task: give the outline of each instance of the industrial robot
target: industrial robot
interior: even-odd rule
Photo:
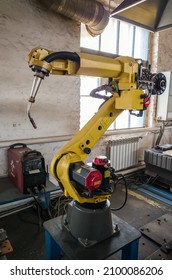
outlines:
[[[125,110],[129,110],[132,115],[141,116],[148,107],[150,103],[151,96],[162,94],[166,87],[166,81],[165,77],[162,73],[154,74],[150,73],[150,66],[141,60],[136,60],[131,57],[117,57],[113,58],[81,52],[54,51],[43,48],[35,48],[30,51],[28,63],[34,74],[34,79],[27,110],[29,118],[34,128],[37,127],[30,113],[32,104],[35,102],[35,98],[43,78],[50,75],[81,75],[108,78],[108,83],[99,87],[91,92],[91,96],[105,99],[97,112],[79,132],[65,145],[59,150],[52,160],[50,168],[52,174],[62,189],[65,196],[71,198],[63,225],[83,246],[87,247],[102,241],[120,232],[118,227],[112,220],[110,205],[110,198],[112,194],[111,182],[112,168],[107,158],[103,156],[97,156],[93,161],[91,165],[84,162],[86,158],[100,138],[119,115]],[[103,95],[99,93],[104,90],[109,94]]]

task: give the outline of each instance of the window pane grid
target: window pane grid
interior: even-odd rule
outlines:
[[[120,21],[114,18],[110,18],[109,23],[103,33],[99,36],[92,38],[87,32],[85,26],[81,23],[81,47],[82,47],[102,52],[124,56],[130,56],[142,59],[147,61],[148,51],[148,40],[149,32],[139,27],[134,26],[128,23]],[[82,127],[95,113],[102,102],[102,100],[91,98],[89,95],[92,90],[100,85],[101,78],[91,77],[81,77],[81,111],[80,126]],[[115,121],[110,127],[110,130],[114,129],[131,128],[143,127],[144,123],[144,113],[142,117],[137,117],[130,114],[126,109],[125,111],[121,113]]]
[[[100,42],[100,51],[106,52],[109,53],[116,53],[117,49],[117,21],[112,18],[110,18],[109,23],[108,25],[104,31],[101,35]]]
[[[133,25],[124,22],[120,22],[119,42],[119,53],[117,54],[124,56],[132,56],[133,40],[134,29]]]

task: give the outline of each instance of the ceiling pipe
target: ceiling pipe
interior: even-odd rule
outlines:
[[[101,34],[107,25],[109,21],[109,18],[110,14],[104,7],[101,3],[96,1],[97,0],[41,0],[40,3],[43,3],[46,8],[76,21],[84,23],[89,34],[94,37]]]

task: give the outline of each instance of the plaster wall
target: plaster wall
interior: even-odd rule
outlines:
[[[80,87],[80,77],[51,76],[46,77],[42,83],[36,99],[36,103],[33,104],[31,113],[36,123],[38,128],[34,129],[29,121],[26,111],[33,79],[33,73],[29,68],[27,63],[29,51],[38,46],[52,50],[59,51],[79,51],[80,39],[80,25],[74,21],[47,10],[42,6],[41,1],[33,0],[1,0],[0,7],[0,35],[1,39],[0,50],[0,59],[1,63],[0,72],[0,176],[7,175],[7,163],[6,150],[9,144],[27,141],[28,144],[32,144],[31,148],[40,150],[45,157],[45,161],[49,166],[52,156],[59,147],[64,144],[63,141],[57,143],[47,143],[34,146],[33,143],[40,143],[36,140],[45,137],[55,137],[74,134],[79,129],[79,123],[80,99],[79,95]]]
[[[158,57],[158,71],[172,71],[172,28],[159,32],[159,40]]]

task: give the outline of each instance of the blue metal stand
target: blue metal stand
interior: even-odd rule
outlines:
[[[138,239],[130,243],[122,248],[122,260],[137,260],[138,258],[138,251],[139,241]]]
[[[46,252],[46,260],[56,260],[61,258],[61,249],[57,242],[54,240],[48,232],[49,231],[45,231]]]
[[[66,229],[64,229],[61,223],[61,217],[58,217],[45,222],[44,224],[45,232],[46,259],[57,260],[61,259],[61,251],[65,254],[68,259],[79,260],[99,260],[106,259],[121,250],[122,252],[121,259],[126,260],[134,260],[138,259],[138,254],[139,238],[141,237],[141,233],[130,225],[116,216],[112,215],[114,223],[118,223],[120,230],[119,234],[111,237],[91,247],[87,248],[83,247]]]

